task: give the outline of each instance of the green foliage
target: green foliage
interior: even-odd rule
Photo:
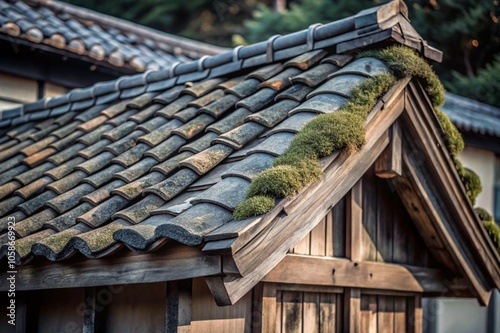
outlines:
[[[459,73],[455,71],[452,72],[452,78],[448,83],[448,87],[451,92],[464,96],[467,96],[482,102],[500,107],[500,55],[497,55],[492,63],[487,64],[485,68],[479,69],[476,76],[470,76]]]
[[[253,216],[264,214],[271,210],[274,206],[274,199],[264,196],[255,196],[250,198],[237,206],[234,211],[233,214],[234,219],[241,220]]]
[[[424,86],[429,97],[435,107],[441,106],[444,102],[444,88],[439,79],[427,62],[417,54],[414,50],[404,46],[397,45],[385,49],[375,50],[370,50],[360,53],[358,57],[374,57],[384,61],[398,78],[409,77],[416,77],[424,81]]]
[[[496,247],[497,251],[500,252],[500,228],[495,222],[492,216],[484,209],[476,206],[475,211],[481,220],[490,238]]]

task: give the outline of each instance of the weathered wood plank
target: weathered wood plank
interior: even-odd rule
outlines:
[[[406,305],[407,299],[403,297],[394,297],[394,333],[405,333],[406,331],[406,318],[407,320],[406,311]]]
[[[346,221],[347,217],[346,208],[347,204],[346,203],[347,200],[345,196],[332,208],[332,230],[333,238],[332,236],[333,248],[333,252],[332,256],[339,257],[346,257]]]
[[[381,332],[394,333],[394,297],[390,296],[378,296],[377,327],[377,332]]]
[[[391,140],[389,145],[377,160],[375,164],[375,173],[378,177],[383,178],[390,178],[402,175],[402,164],[401,157],[402,145],[401,141],[402,139],[401,128],[398,122],[395,122],[392,126],[390,130],[390,140]]]
[[[377,295],[362,295],[361,300],[360,328],[360,331],[364,333],[377,333]]]
[[[252,292],[246,294],[236,303],[232,306],[228,307],[221,307],[217,306],[211,293],[202,279],[193,279],[193,295],[196,295],[192,299],[191,326],[191,333],[203,333],[207,332],[228,333],[240,332],[245,333],[250,333],[252,325]]]
[[[325,256],[334,256],[334,238],[333,229],[334,231],[333,225],[334,221],[333,214],[334,211],[336,206],[334,208],[328,211],[325,217],[326,228],[325,233]]]
[[[393,258],[393,229],[392,210],[392,206],[385,194],[381,183],[383,180],[379,179],[375,179],[376,187],[377,204],[376,208],[377,228],[377,262],[392,262]]]
[[[282,306],[282,326],[281,328],[282,332],[293,333],[302,333],[302,322],[303,312],[302,307],[303,297],[303,293],[298,291],[283,291]]]
[[[325,256],[326,250],[326,223],[327,217],[325,216],[311,232],[310,235],[310,254],[317,256]]]
[[[259,283],[254,287],[253,308],[253,314],[252,333],[275,333],[277,324],[277,288],[275,283]],[[281,315],[280,311],[279,315]]]
[[[320,293],[303,292],[303,327],[302,332],[315,333],[319,333],[320,327],[319,323],[320,323]]]
[[[363,216],[362,221],[363,225],[362,234],[362,247],[361,258],[365,261],[376,261],[378,256],[377,249],[377,205],[378,199],[376,192],[375,176],[372,167],[365,174],[362,179],[362,185],[363,189],[362,198],[362,210]]]
[[[335,333],[337,325],[337,295],[330,293],[320,293],[319,308],[319,333]]]
[[[362,180],[359,180],[352,188],[347,197],[347,208],[346,231],[346,257],[350,258],[353,261],[362,261],[362,250],[363,244],[362,239],[363,221],[362,194],[363,196]]]
[[[370,262],[354,262],[343,259],[324,257],[311,257],[300,255],[287,255],[275,268],[264,277],[262,281],[288,283],[365,288],[415,292],[442,292],[446,287],[443,282],[445,279],[442,271],[434,269]]]
[[[293,248],[293,253],[300,254],[309,255],[310,253],[310,243],[311,233],[309,233]]]
[[[344,331],[351,333],[361,333],[360,322],[361,298],[361,293],[359,288],[346,288],[344,295]]]
[[[29,290],[73,287],[88,287],[92,286],[165,281],[219,274],[222,270],[221,260],[219,256],[210,256],[202,252],[197,248],[171,243],[157,252],[146,254],[134,254],[130,252],[113,258],[91,259],[92,260],[70,259],[63,263],[37,264],[19,267],[16,281],[18,290]],[[7,290],[6,273],[0,273],[3,279],[0,283],[0,290]]]

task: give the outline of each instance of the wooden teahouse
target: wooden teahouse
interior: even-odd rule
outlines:
[[[427,322],[422,310],[422,297],[469,297],[487,306],[492,289],[500,288],[500,256],[474,210],[445,143],[445,133],[437,117],[423,81],[416,77],[399,78],[377,101],[364,122],[365,142],[359,149],[339,149],[319,161],[322,177],[290,197],[279,198],[267,213],[240,220],[233,219],[234,209],[243,202],[254,178],[283,154],[303,127],[319,114],[333,114],[351,98],[353,89],[378,74],[392,71],[381,59],[355,57],[362,51],[403,44],[429,62],[441,60],[441,52],[427,45],[409,23],[405,3],[394,1],[345,19],[309,29],[192,62],[121,79],[121,84],[104,83],[71,93],[54,107],[68,110],[57,117],[41,117],[48,113],[45,102],[0,112],[4,119],[11,117],[15,124],[0,144],[0,240],[6,244],[8,218],[16,219],[16,329],[1,320],[0,331],[6,332],[422,332]],[[7,268],[9,249],[1,246],[2,266]],[[8,290],[7,273],[1,273],[0,288]],[[28,114],[36,115],[33,121],[14,120]],[[11,301],[4,293],[2,303]]]

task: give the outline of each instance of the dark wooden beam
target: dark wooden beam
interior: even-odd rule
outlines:
[[[362,235],[364,226],[363,225],[362,190],[362,180],[359,180],[352,188],[347,197],[346,245],[346,257],[351,259],[353,261],[360,261],[362,258],[362,248],[363,242]]]
[[[186,279],[188,280],[172,281],[167,282],[167,295],[166,318],[166,326],[165,333],[186,333],[190,332],[191,320],[191,308],[192,286],[192,279]]]
[[[47,263],[33,264],[18,267],[16,283],[17,290],[28,290],[85,287],[122,284],[157,282],[184,279],[195,277],[220,274],[222,270],[221,260],[220,256],[210,256],[203,253],[200,249],[179,244],[174,241],[157,252],[145,254],[123,253],[116,257],[86,260],[79,258],[72,259],[58,263]],[[7,290],[6,273],[1,273],[0,290]]]
[[[344,287],[387,290],[422,293],[423,292],[446,293],[452,286],[446,284],[446,276],[441,270],[410,266],[372,262],[356,262],[345,259],[322,257],[313,257],[302,255],[295,255],[289,254],[272,270],[264,277],[262,281],[281,283],[300,284],[324,286]]]
[[[402,144],[401,140],[402,140],[401,128],[398,122],[396,122],[391,126],[390,133],[390,143],[389,145],[377,160],[375,164],[375,172],[378,177],[383,178],[392,178],[397,176],[401,176],[402,172],[402,165],[401,156]]]
[[[85,289],[84,303],[83,316],[83,326],[82,333],[91,333],[98,332],[95,330],[96,308],[96,287],[90,287]]]

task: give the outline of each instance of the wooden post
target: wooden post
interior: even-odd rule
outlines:
[[[252,321],[253,333],[275,333],[277,324],[276,317],[276,283],[268,283],[262,282],[255,286],[254,292],[253,311]]]
[[[83,333],[93,333],[95,332],[96,306],[96,287],[89,287],[85,289],[84,299],[83,320]]]
[[[192,280],[188,278],[188,280],[172,281],[167,282],[166,326],[165,331],[168,333],[186,333],[190,332],[191,316],[191,304]]]
[[[407,332],[412,333],[423,333],[423,323],[422,300],[422,294],[418,294],[414,297],[408,298],[407,315]]]
[[[401,128],[398,122],[396,121],[389,130],[390,136],[390,141],[389,145],[382,153],[377,160],[375,164],[375,172],[378,177],[383,178],[391,178],[402,175],[402,139]]]
[[[361,297],[361,293],[359,288],[345,288],[344,299],[344,332],[353,333],[362,333],[360,330],[360,319]]]

